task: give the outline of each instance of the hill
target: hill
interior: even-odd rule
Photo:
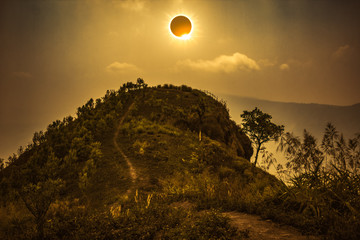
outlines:
[[[230,117],[225,103],[217,101],[216,97],[186,86],[178,87],[167,85],[150,88],[139,78],[137,84],[127,83],[118,90],[109,90],[103,98],[89,101],[77,110],[76,118],[69,116],[51,123],[44,132],[36,132],[33,137],[33,142],[20,151],[20,155],[12,158],[8,166],[0,172],[1,207],[0,212],[7,217],[0,219],[1,239],[47,239],[172,239],[176,238],[205,239],[240,239],[246,235],[246,231],[240,233],[230,226],[228,220],[219,213],[220,209],[259,212],[263,202],[270,196],[274,196],[282,185],[276,178],[253,166],[248,159],[253,155],[250,141]]]

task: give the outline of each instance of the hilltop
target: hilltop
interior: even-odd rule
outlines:
[[[1,196],[3,207],[1,211],[7,215],[0,224],[1,229],[6,233],[3,237],[15,236],[19,239],[31,236],[71,239],[81,237],[114,239],[122,235],[122,238],[152,239],[156,236],[170,237],[179,234],[192,238],[200,235],[206,238],[214,238],[218,233],[226,239],[236,237],[241,238],[242,234],[229,225],[228,221],[216,211],[223,209],[256,212],[259,204],[268,196],[276,193],[281,184],[275,177],[253,166],[249,161],[253,151],[250,140],[230,118],[226,103],[218,100],[215,96],[186,86],[177,87],[170,85],[149,87],[139,78],[138,83],[126,83],[118,90],[109,90],[103,98],[89,101],[77,109],[77,117],[69,116],[51,123],[44,132],[36,132],[33,137],[33,142],[25,148],[19,148],[20,155],[12,157],[7,167],[0,172]],[[202,214],[196,212],[201,209],[207,210]],[[178,222],[185,222],[184,226],[179,227]],[[103,229],[99,229],[97,225],[104,225]],[[210,225],[212,230],[206,230]]]

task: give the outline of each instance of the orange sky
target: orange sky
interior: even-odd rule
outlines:
[[[221,94],[230,94],[279,101],[349,105],[360,102],[359,60],[360,34],[358,24],[360,20],[360,1],[322,0],[229,0],[225,1],[213,0],[159,0],[155,1],[137,0],[109,1],[103,0],[75,1],[60,0],[48,1],[27,1],[1,0],[0,5],[0,157],[5,157],[17,148],[13,146],[25,145],[31,138],[33,132],[43,129],[52,121],[74,113],[77,107],[83,104],[90,98],[102,97],[107,89],[116,89],[125,82],[141,77],[150,85],[169,83],[177,85],[183,84]],[[172,37],[169,31],[169,20],[178,13],[191,17],[194,27],[191,39],[184,41]]]

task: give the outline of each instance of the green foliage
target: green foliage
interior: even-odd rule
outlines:
[[[26,207],[35,218],[36,228],[38,239],[44,239],[44,229],[45,219],[46,215],[51,203],[55,200],[64,184],[61,179],[54,180],[50,179],[43,182],[39,182],[35,185],[36,184],[29,184],[23,187],[18,192],[19,196],[23,201]]]
[[[327,234],[329,239],[359,239],[360,235],[359,227],[360,207],[360,176],[358,170],[360,159],[360,146],[359,135],[347,141],[336,130],[332,124],[328,124],[320,146],[314,137],[305,130],[302,141],[298,138],[289,133],[284,134],[280,139],[279,150],[283,151],[288,161],[285,170],[289,176],[290,184],[280,192],[278,198],[274,198],[274,208],[282,211],[289,212],[293,215],[292,223],[305,230],[312,232],[316,231],[321,234]],[[305,217],[307,221],[302,221]]]
[[[257,163],[258,155],[262,145],[267,142],[272,140],[276,140],[281,135],[284,130],[284,125],[277,125],[271,122],[272,117],[268,113],[263,113],[260,109],[256,108],[250,112],[245,110],[241,117],[243,118],[242,129],[248,135],[255,145],[256,147],[255,166]]]
[[[79,174],[79,188],[83,191],[85,191],[88,187],[90,183],[89,182],[90,178],[95,174],[95,167],[94,160],[92,159],[90,159],[86,162],[85,166]]]
[[[229,220],[223,216],[217,210],[204,211],[200,213],[191,208],[188,209],[169,204],[167,199],[164,195],[140,194],[137,191],[133,199],[113,206],[110,209],[103,212],[90,211],[76,199],[72,201],[57,201],[52,204],[48,212],[48,219],[44,226],[44,238],[51,239],[143,239],[243,239],[244,234],[240,234],[237,230],[229,225]],[[19,231],[8,231],[3,235],[3,239],[26,239],[26,237],[35,236],[32,229],[26,229],[27,235]],[[25,226],[21,223],[15,223],[16,226]]]
[[[12,214],[0,223],[1,228],[0,239],[32,239],[37,238],[60,239],[178,239],[234,239],[241,238],[217,210],[207,210],[213,208],[240,209],[254,211],[254,206],[264,199],[267,184],[272,184],[277,181],[262,171],[254,169],[244,158],[250,158],[252,151],[249,139],[230,118],[225,102],[220,102],[213,96],[186,86],[177,87],[170,84],[155,88],[148,88],[141,78],[135,83],[126,83],[118,91],[110,90],[100,99],[90,100],[77,109],[77,116],[54,121],[43,131],[34,134],[33,142],[24,149],[19,149],[18,155],[13,155],[7,167],[0,172],[1,204],[6,205],[5,211]],[[113,144],[114,133],[119,127],[120,133],[116,140],[133,164],[139,177],[134,183],[128,172],[128,166]],[[197,209],[185,209],[173,207],[173,201],[189,199],[197,205]],[[131,189],[139,188],[139,193],[132,202]],[[198,141],[198,129],[202,130],[202,142]],[[242,188],[244,183],[249,184],[249,188]],[[123,118],[122,125],[118,126],[119,121]],[[15,206],[16,210],[11,210],[11,206]],[[198,212],[199,208],[207,211]],[[197,111],[193,106],[199,106]],[[262,190],[255,191],[260,186]]]

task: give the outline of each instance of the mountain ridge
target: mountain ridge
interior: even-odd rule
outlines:
[[[218,96],[220,96],[227,97],[225,96],[231,97],[235,97],[245,99],[260,101],[275,103],[291,104],[308,105],[318,105],[334,107],[349,107],[360,106],[360,101],[359,103],[355,103],[348,105],[342,105],[330,104],[322,103],[308,102],[304,102],[286,101],[281,101],[265,99],[247,96],[243,96],[234,94],[223,94],[219,93]]]
[[[285,131],[293,132],[297,135],[302,135],[304,129],[315,135],[318,139],[322,136],[327,123],[329,122],[333,123],[338,130],[348,137],[353,137],[353,134],[360,132],[360,122],[356,120],[360,118],[360,103],[347,106],[325,105],[327,104],[306,103],[280,102],[232,95],[219,95],[227,101],[231,115],[236,122],[241,122],[240,113],[241,115],[241,109],[245,109],[249,110],[257,107],[270,114],[277,123],[285,125]]]

